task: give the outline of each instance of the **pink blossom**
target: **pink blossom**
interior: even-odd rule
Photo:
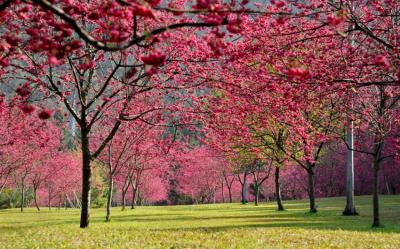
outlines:
[[[39,112],[38,117],[43,120],[47,120],[47,119],[51,118],[51,117],[53,113],[51,110],[41,110],[43,111]]]
[[[141,60],[142,60],[144,64],[149,65],[155,66],[156,67],[161,65],[165,62],[166,58],[166,54],[165,56],[160,50],[159,52],[158,50],[151,53],[150,53],[146,56],[141,56]]]
[[[23,105],[21,108],[22,111],[27,114],[30,114],[34,112],[36,108],[34,106],[26,104],[27,105]]]
[[[390,63],[387,57],[386,57],[382,55],[379,55],[374,58],[374,64],[378,66],[382,66],[387,69],[390,67]]]

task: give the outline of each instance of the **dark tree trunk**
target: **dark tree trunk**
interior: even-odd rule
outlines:
[[[34,202],[38,212],[39,210],[40,212],[40,208],[38,204],[37,197],[37,190],[38,189],[34,188]]]
[[[385,134],[382,134],[381,131],[386,129],[383,123],[379,122],[378,127],[379,132],[374,139],[373,169],[373,222],[372,227],[383,227],[380,221],[379,200],[379,173],[382,160],[383,160],[382,155],[383,150],[385,146]],[[381,120],[381,118],[385,118],[386,114],[385,114],[388,109],[386,109],[386,101],[388,100],[386,96],[384,87],[380,85],[380,103],[377,109],[378,116],[378,120]]]
[[[380,227],[381,225],[380,221],[379,202],[379,163],[377,159],[374,159],[373,172],[373,225],[371,226],[376,227]]]
[[[88,132],[85,128],[81,128],[81,133],[82,165],[82,198],[81,209],[80,228],[84,228],[88,227],[90,214],[89,212],[90,206],[90,198],[91,192],[90,188],[91,184],[91,157],[89,147],[89,143]]]
[[[134,209],[135,207],[135,205],[142,205],[142,200],[140,197],[140,192],[139,185],[141,177],[142,171],[142,169],[138,171],[136,176],[135,183],[131,182],[132,188],[132,194],[131,209]],[[131,180],[132,182],[132,179]]]
[[[280,183],[280,169],[279,167],[275,167],[275,188],[277,204],[278,208],[277,210],[279,211],[283,211],[284,209],[282,202],[281,194]]]
[[[308,176],[308,190],[310,206],[310,212],[312,213],[316,213],[317,211],[316,205],[315,202],[315,183],[314,172],[313,167],[311,167],[307,170]]]
[[[256,183],[254,184],[255,188],[255,206],[258,206],[259,202],[260,187],[258,183]]]
[[[131,205],[131,209],[135,209],[135,204],[137,196],[137,187],[134,187],[132,183],[132,194]]]
[[[122,197],[121,202],[122,208],[121,206],[121,211],[124,211],[125,210],[126,202],[126,192],[124,191],[122,191]]]
[[[142,206],[143,202],[143,199],[140,195],[140,190],[138,186],[136,188],[136,193],[135,202],[133,202],[137,205],[135,206]]]
[[[247,172],[245,172],[244,175],[244,177],[242,185],[241,202],[242,204],[246,204],[248,202],[247,199]]]
[[[229,202],[232,203],[233,202],[232,195],[232,191],[231,187],[228,187]]]
[[[232,197],[232,186],[234,179],[234,178],[233,176],[230,182],[228,179],[228,177],[225,172],[223,172],[223,176],[226,183],[227,189],[228,189],[229,201],[231,203],[233,202]]]
[[[110,174],[109,185],[107,200],[106,215],[106,221],[109,222],[110,220],[110,214],[112,203],[113,183],[113,176],[111,175]]]
[[[131,181],[129,179],[129,174],[130,174],[129,172],[127,177],[126,177],[124,186],[122,188],[122,194],[121,199],[122,197],[121,202],[122,206],[121,211],[124,211],[126,206],[126,196],[127,192],[129,189],[130,183]]]

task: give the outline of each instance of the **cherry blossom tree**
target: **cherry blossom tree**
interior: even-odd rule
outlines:
[[[91,1],[87,2],[34,0],[29,2],[23,1],[0,0],[0,82],[16,93],[16,98],[0,96],[0,121],[7,121],[9,113],[18,112],[18,116],[36,118],[40,124],[52,126],[52,121],[68,115],[71,130],[78,128],[77,137],[82,155],[82,193],[81,228],[89,225],[90,192],[93,161],[100,159],[108,165],[109,195],[108,207],[111,202],[114,175],[121,184],[123,204],[128,188],[132,188],[132,204],[138,195],[142,177],[152,177],[145,169],[154,166],[153,156],[158,154],[148,147],[169,139],[157,139],[160,127],[174,129],[174,138],[181,127],[203,128],[202,133],[194,139],[223,155],[229,162],[200,162],[187,157],[197,168],[182,164],[182,189],[194,188],[185,184],[186,179],[200,174],[195,197],[204,196],[209,201],[214,198],[221,181],[221,169],[230,194],[232,183],[224,172],[228,163],[242,185],[243,202],[247,202],[247,178],[256,159],[274,162],[275,170],[275,190],[280,210],[280,167],[286,164],[286,179],[308,179],[307,190],[310,201],[310,212],[316,212],[315,197],[315,177],[317,168],[323,165],[325,146],[337,142],[347,128],[347,148],[351,162],[353,151],[371,156],[373,167],[373,199],[374,227],[380,226],[379,211],[380,169],[386,160],[395,160],[399,150],[398,110],[400,70],[399,63],[399,2],[394,0],[344,1],[307,0],[303,1],[273,1],[263,4],[244,1],[154,1]],[[31,137],[36,131],[21,128],[23,124],[6,122],[0,129],[5,138],[0,145],[1,160],[0,177],[1,190],[13,176],[24,196],[26,181],[31,181],[35,189],[39,189],[46,170],[41,167],[42,157],[47,153],[53,155],[58,135],[36,134],[49,142],[48,150],[38,153],[33,165],[28,165],[28,158],[8,155],[2,152],[15,149],[17,156],[22,153],[16,146],[23,137]],[[134,150],[123,157],[125,140],[118,137],[128,122],[133,123],[133,130],[144,124],[157,134],[144,143],[144,150]],[[352,193],[354,185],[350,161],[347,208],[353,213]],[[353,129],[363,144],[352,142]],[[304,169],[305,173],[287,166],[294,163]],[[206,169],[213,173],[208,178],[197,169]],[[33,146],[27,150],[41,146],[40,141],[32,140]],[[260,178],[253,175],[258,190]],[[8,133],[12,129],[19,130],[12,136]],[[140,161],[131,160],[137,154]]]
[[[130,123],[125,123],[112,139],[108,145],[108,150],[104,151],[99,158],[105,166],[106,178],[108,182],[108,187],[106,215],[106,221],[110,221],[110,209],[112,204],[114,184],[114,177],[124,178],[124,185],[121,186],[122,192],[122,204],[124,210],[125,204],[125,198],[127,190],[131,187],[133,191],[132,196],[132,208],[134,207],[135,199],[138,195],[139,188],[142,184],[142,176],[146,172],[151,170],[153,173],[158,172],[158,177],[166,167],[162,167],[165,156],[165,150],[162,136],[164,131],[162,128],[156,129],[153,126],[143,122],[132,122]],[[151,174],[147,174],[146,177],[151,177]],[[157,166],[153,165],[157,162]]]
[[[229,12],[243,12],[243,5],[215,3],[201,1],[192,6],[189,10],[180,8],[186,4],[182,2],[173,2],[167,7],[158,7],[160,1],[137,3],[92,1],[86,4],[40,1],[30,3],[5,1],[0,6],[2,23],[7,23],[2,34],[1,59],[1,70],[7,69],[6,73],[10,75],[19,75],[27,81],[21,88],[21,92],[30,92],[30,85],[38,86],[41,95],[57,98],[64,106],[77,123],[80,129],[83,174],[82,179],[82,197],[81,228],[87,227],[89,223],[90,189],[91,169],[90,162],[98,157],[117,132],[123,121],[132,121],[144,118],[147,113],[164,110],[162,99],[153,98],[153,104],[148,103],[141,109],[130,107],[136,98],[147,98],[151,90],[155,96],[175,88],[168,78],[158,81],[150,79],[165,62],[168,51],[178,51],[170,39],[173,34],[167,31],[185,27],[189,28],[174,34],[179,37],[190,32],[190,28],[213,27],[224,25],[232,25],[228,19]],[[114,124],[97,148],[92,148],[89,135],[98,121],[106,116],[114,120]],[[43,110],[39,117],[45,119],[52,117],[51,110]],[[186,15],[174,15],[178,13],[192,12],[196,14],[192,19]],[[193,34],[188,41],[197,37]],[[67,98],[71,94],[77,98]],[[28,45],[23,47],[24,41]],[[27,67],[20,66],[26,63]],[[43,19],[47,21],[38,22]]]
[[[224,162],[220,156],[209,148],[205,147],[197,147],[181,156],[179,159],[180,168],[178,169],[177,178],[179,192],[187,194],[193,199],[195,203],[215,203],[217,193],[220,186],[220,176],[219,169]]]
[[[60,148],[61,136],[60,129],[53,124],[45,121],[37,122],[37,116],[29,113],[23,113],[27,105],[17,106],[17,98],[13,105],[3,110],[2,115],[4,122],[2,126],[8,128],[1,135],[11,140],[5,140],[8,146],[2,146],[0,152],[4,173],[6,176],[11,176],[16,187],[20,189],[21,193],[21,213],[25,204],[26,191],[31,184],[33,188],[35,203],[39,211],[37,199],[37,191],[43,183],[47,175],[53,170],[49,165],[54,165],[49,163],[49,159],[55,156]],[[40,116],[41,112],[40,109],[36,114]],[[14,122],[17,118],[20,122]]]

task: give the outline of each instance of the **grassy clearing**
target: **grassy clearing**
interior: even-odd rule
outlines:
[[[117,208],[112,209],[112,222],[104,223],[105,209],[92,209],[90,229],[79,229],[79,210],[44,210],[38,213],[35,209],[27,209],[25,213],[20,213],[18,209],[8,210],[0,210],[0,248],[297,248],[400,248],[400,196],[385,196],[381,197],[382,222],[385,228],[371,229],[371,196],[356,197],[357,208],[361,215],[357,217],[345,217],[341,215],[345,202],[344,198],[335,198],[319,199],[318,204],[320,212],[316,214],[307,213],[308,201],[291,201],[285,202],[286,211],[278,212],[274,203],[264,203],[257,207],[250,203],[246,205],[236,204],[224,204],[160,207],[142,207],[122,212]]]

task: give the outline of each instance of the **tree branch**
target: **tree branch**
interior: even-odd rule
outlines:
[[[119,119],[114,125],[112,129],[106,138],[99,147],[91,156],[91,160],[96,159],[107,145],[112,139],[118,130],[122,122]]]
[[[90,34],[71,16],[66,13],[60,8],[54,5],[50,2],[46,0],[33,0],[33,2],[39,4],[43,8],[53,13],[69,24],[81,38],[87,42],[91,45],[99,49],[107,51],[118,51],[123,50],[139,43],[145,40],[150,36],[160,34],[166,31],[186,27],[213,27],[221,25],[225,25],[229,22],[225,19],[220,23],[194,22],[186,22],[178,23],[170,25],[155,29],[140,36],[134,36],[128,41],[116,44],[116,43],[106,43],[99,41]]]

